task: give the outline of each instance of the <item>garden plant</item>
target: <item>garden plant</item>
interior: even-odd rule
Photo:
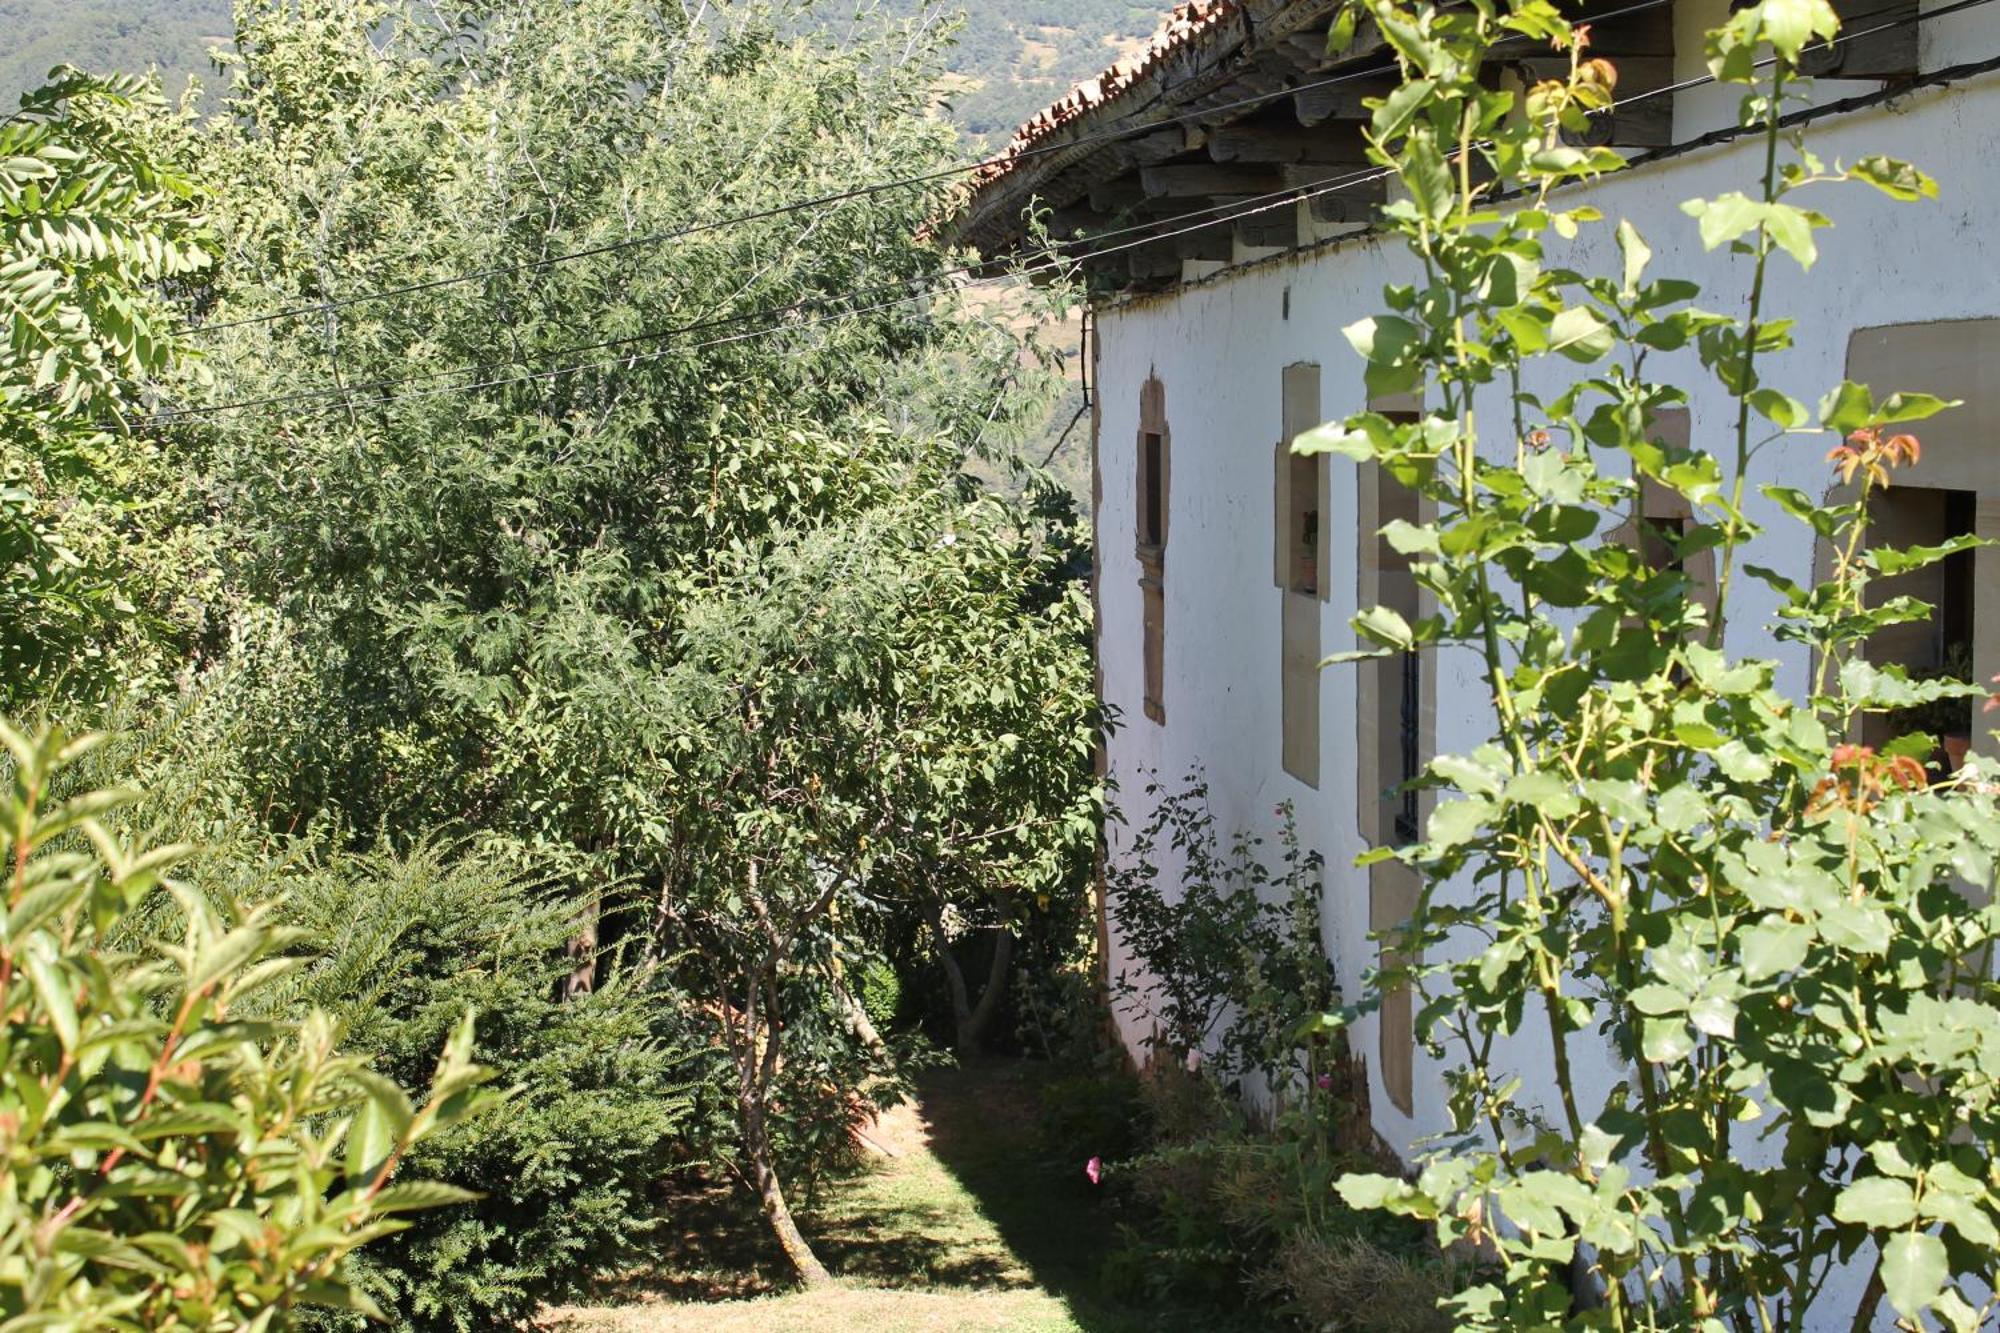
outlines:
[[[1427,885],[1404,945],[1421,962],[1378,979],[1419,988],[1421,1038],[1445,1062],[1454,1132],[1428,1145],[1411,1175],[1353,1174],[1339,1185],[1346,1200],[1431,1221],[1438,1237],[1491,1267],[1449,1301],[1459,1329],[1794,1329],[1990,1327],[1999,1212],[2000,1003],[1992,975],[2000,817],[1986,760],[1942,777],[1925,767],[1936,740],[1915,735],[1877,749],[1857,743],[1857,718],[1980,693],[1977,684],[1912,677],[1863,653],[1875,630],[1931,613],[1877,585],[1970,544],[1895,551],[1870,545],[1868,501],[1922,466],[1911,424],[1951,407],[1935,398],[1840,382],[1813,409],[1780,388],[1795,325],[1768,306],[1774,265],[1812,266],[1826,216],[1808,204],[1845,181],[1917,202],[1937,189],[1916,167],[1878,157],[1830,164],[1807,147],[1799,59],[1838,30],[1826,0],[1768,0],[1739,7],[1704,42],[1712,77],[1741,92],[1741,133],[1760,168],[1747,190],[1684,203],[1704,246],[1737,255],[1748,302],[1725,312],[1700,308],[1695,284],[1653,274],[1646,238],[1573,198],[1573,187],[1624,165],[1619,152],[1575,145],[1616,96],[1616,65],[1591,55],[1588,33],[1541,0],[1434,8],[1366,0],[1336,28],[1344,38],[1364,20],[1387,41],[1405,77],[1372,111],[1371,153],[1401,187],[1385,223],[1415,259],[1413,283],[1386,291],[1389,309],[1347,329],[1375,393],[1420,392],[1426,411],[1407,425],[1362,412],[1299,441],[1385,470],[1435,505],[1435,519],[1384,530],[1412,560],[1433,608],[1413,623],[1378,607],[1353,622],[1369,653],[1470,654],[1491,700],[1491,740],[1428,764],[1437,805],[1418,844],[1395,852]],[[1733,597],[1752,578],[1774,590],[1780,636],[1811,657],[1809,692],[1785,690],[1786,663],[1731,657]],[[1658,414],[1687,400],[1669,374],[1710,376],[1735,403],[1730,431],[1714,451],[1663,444]],[[1757,513],[1778,513],[1829,554],[1830,575],[1810,586],[1750,562]],[[1514,93],[1481,77],[1495,44],[1525,38],[1570,52],[1570,74]],[[1695,516],[1652,561],[1625,534],[1642,481],[1682,495]],[[1756,470],[1776,451],[1831,451],[1827,498],[1760,482]],[[1613,232],[1617,271],[1597,275],[1561,266],[1571,240]],[[1609,1096],[1585,1100],[1576,1055],[1608,1046],[1620,1070]],[[1717,571],[1712,601],[1696,595],[1683,564],[1708,551]],[[1529,390],[1565,359],[1576,367],[1559,394]],[[1552,1097],[1529,1096],[1521,1073],[1547,1073]]]

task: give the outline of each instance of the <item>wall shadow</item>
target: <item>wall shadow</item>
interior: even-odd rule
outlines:
[[[1078,1328],[1088,1333],[1246,1333],[1275,1326],[1248,1314],[1133,1304],[1131,1297],[1106,1290],[1105,1263],[1120,1244],[1117,1216],[1085,1175],[1086,1154],[1071,1162],[1053,1161],[1038,1136],[1043,1088],[1053,1076],[1049,1066],[1037,1062],[998,1059],[927,1073],[919,1082],[919,1106],[929,1127],[931,1152],[967,1192],[1038,1285],[1063,1301]]]

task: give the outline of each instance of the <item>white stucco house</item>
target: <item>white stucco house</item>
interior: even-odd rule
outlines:
[[[1393,86],[1392,61],[1365,40],[1336,60],[1324,54],[1336,0],[1197,0],[1176,10],[1154,42],[1021,128],[1004,156],[982,173],[957,218],[958,235],[990,257],[1037,247],[1023,210],[1043,205],[1056,236],[1093,234],[1094,485],[1096,630],[1103,698],[1119,715],[1102,757],[1127,819],[1106,829],[1106,856],[1116,859],[1139,822],[1146,778],[1205,770],[1220,823],[1269,830],[1278,803],[1293,803],[1305,843],[1325,857],[1325,944],[1344,986],[1355,989],[1378,960],[1373,932],[1406,919],[1415,899],[1402,867],[1351,868],[1364,849],[1409,838],[1423,811],[1395,789],[1435,753],[1468,750],[1487,738],[1487,703],[1472,662],[1428,655],[1320,670],[1324,656],[1352,646],[1356,608],[1415,599],[1416,585],[1376,531],[1405,499],[1397,488],[1338,459],[1293,457],[1285,446],[1301,430],[1370,405],[1342,327],[1381,309],[1383,285],[1409,279],[1405,253],[1370,230],[1382,183],[1361,179],[1361,99]],[[1816,270],[1777,269],[1771,307],[1799,320],[1781,386],[1809,402],[1842,378],[1965,400],[1965,406],[1924,425],[1924,465],[1883,516],[1906,541],[2000,532],[2000,243],[2000,7],[1932,0],[1896,5],[1840,0],[1854,38],[1816,53],[1810,136],[1819,155],[1850,161],[1876,152],[1912,159],[1942,182],[1942,200],[1912,207],[1854,188],[1820,202],[1835,218]],[[1737,92],[1706,82],[1700,35],[1726,18],[1730,0],[1597,0],[1593,50],[1620,65],[1619,96],[1652,93],[1600,122],[1600,135],[1634,164],[1589,189],[1589,202],[1636,225],[1656,252],[1656,271],[1699,280],[1708,309],[1741,309],[1748,267],[1726,250],[1706,254],[1680,201],[1745,187],[1757,175],[1756,147],[1735,135]],[[1947,562],[1919,592],[1940,610],[1896,649],[1908,665],[2000,673],[2000,550],[1984,548]],[[1399,1152],[1449,1127],[1441,1074],[1413,1044],[1408,1001],[1390,1002],[1355,1033],[1377,1134]],[[1731,617],[1732,650],[1779,658],[1805,694],[1804,652],[1771,639],[1772,593],[1750,583]],[[1765,536],[1749,558],[1804,581],[1814,572],[1814,543],[1760,498]],[[1691,362],[1674,373],[1693,395],[1684,419],[1664,424],[1697,443],[1727,430],[1735,408]],[[1822,494],[1831,485],[1823,448],[1760,459],[1761,479]],[[1615,273],[1608,227],[1551,262]],[[1621,1075],[1608,1057],[1583,1073],[1588,1101]]]

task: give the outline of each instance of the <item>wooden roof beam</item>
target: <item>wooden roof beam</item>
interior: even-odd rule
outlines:
[[[1329,76],[1331,81],[1316,87],[1304,87],[1294,93],[1292,101],[1296,117],[1302,126],[1313,127],[1330,120],[1349,121],[1368,121],[1372,114],[1363,104],[1363,98],[1384,97],[1398,85],[1397,75],[1391,72],[1357,77],[1350,75]]]
[[[1322,127],[1244,123],[1215,130],[1208,137],[1207,152],[1216,163],[1366,163],[1366,145],[1350,123],[1336,122]]]

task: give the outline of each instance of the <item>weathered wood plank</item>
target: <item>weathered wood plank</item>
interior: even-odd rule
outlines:
[[[1837,44],[1815,43],[1802,50],[1799,71],[1809,77],[1835,79],[1892,80],[1913,77],[1918,71],[1918,26],[1913,20],[1919,15],[1916,0],[1904,0],[1886,9],[1881,0],[1835,0],[1834,7],[1840,18],[1843,33],[1866,33],[1841,39]]]
[[[1282,174],[1269,167],[1192,163],[1150,167],[1140,170],[1139,175],[1144,194],[1157,197],[1221,196],[1261,194],[1284,188]]]
[[[1371,113],[1362,103],[1365,98],[1385,96],[1395,88],[1397,81],[1393,74],[1352,78],[1337,76],[1342,80],[1325,86],[1300,88],[1292,97],[1296,117],[1303,126],[1312,127],[1329,120],[1350,121],[1366,121]]]
[[[1257,124],[1241,124],[1217,129],[1208,136],[1207,152],[1217,163],[1365,163],[1366,147],[1352,123],[1337,121],[1321,127]]]

